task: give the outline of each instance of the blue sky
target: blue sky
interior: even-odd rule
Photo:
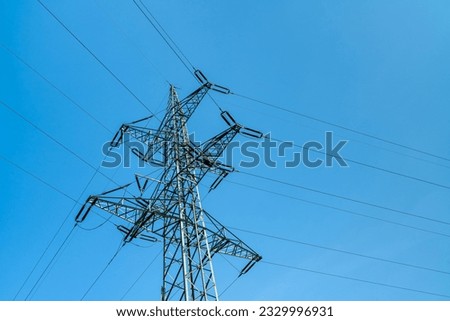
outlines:
[[[272,103],[302,113],[450,159],[449,141],[450,29],[448,1],[226,1],[180,1],[144,2],[193,64],[216,83],[229,87],[233,92]],[[101,147],[123,123],[148,116],[149,112],[131,95],[35,1],[0,1],[0,99],[96,168],[102,161]],[[234,173],[204,199],[203,206],[226,226],[450,273],[449,237],[435,233],[450,234],[450,226],[259,179],[242,173]],[[69,219],[16,299],[24,300],[71,229],[79,205],[3,159],[7,159],[76,200],[114,187],[99,173],[81,196],[94,170],[5,107],[0,105],[2,143],[0,164],[2,201],[0,207],[0,300],[12,300],[67,215]],[[240,231],[234,231],[269,262],[302,268],[298,270],[261,263],[237,281],[221,296],[225,300],[438,300],[444,297],[319,274],[325,273],[449,296],[450,275],[356,256]],[[154,113],[165,109],[169,83],[174,84],[182,98],[196,88],[196,82],[131,1],[48,1],[43,2],[140,98]],[[276,110],[238,97],[213,93],[214,98],[240,122],[282,140],[288,140],[300,145],[313,140],[324,143],[325,131],[333,131],[335,139],[349,140],[341,155],[354,160],[446,186],[450,178],[450,162]],[[442,221],[449,221],[449,189],[357,165],[310,168],[303,166],[286,169],[280,162],[276,169],[261,165],[243,171]],[[121,240],[121,234],[109,223],[89,232],[78,227],[29,297],[33,300],[79,300],[114,254]],[[86,300],[119,300],[153,259],[157,259],[124,298],[131,300],[159,300],[161,277],[161,244],[127,244],[88,294]],[[202,140],[226,128],[212,100],[206,98],[188,126]],[[215,264],[219,293],[235,279],[237,271],[219,256]],[[134,169],[100,169],[103,174],[122,184],[133,180]],[[292,199],[299,198],[398,223],[392,224]],[[15,57],[10,50],[35,69],[67,96],[56,90]],[[98,227],[104,220],[93,215],[81,226],[86,229]],[[245,184],[290,196],[283,197],[234,184]],[[88,117],[73,101],[93,115]],[[233,260],[232,265],[242,266],[243,262]],[[408,228],[401,224],[437,233]],[[156,119],[149,126],[157,127]]]

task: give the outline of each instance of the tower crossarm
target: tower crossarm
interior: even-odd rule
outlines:
[[[153,130],[145,127],[128,124],[123,124],[119,130],[115,135],[110,143],[110,147],[117,147],[123,143],[128,143],[133,139],[147,145],[154,143],[159,137],[155,134],[156,130]],[[127,139],[127,135],[129,136]]]
[[[264,135],[260,132],[243,126],[237,123],[228,112],[224,111],[221,115],[229,126],[228,128],[206,141],[199,147],[195,147],[197,173],[197,181],[200,181],[209,171],[218,175],[217,179],[210,185],[210,190],[215,189],[226,176],[234,170],[232,166],[223,163],[219,161],[225,150],[233,140],[237,134],[242,134],[247,137],[259,139]]]
[[[240,131],[240,126],[236,124],[231,126],[225,130],[211,138],[202,144],[201,148],[202,156],[204,156],[204,160],[206,163],[207,159],[214,160],[222,156],[223,153],[226,148]]]
[[[99,196],[95,195],[93,196],[89,196],[85,203],[80,210],[75,220],[79,223],[83,221],[87,216],[94,206],[108,213],[116,216],[134,225],[138,220],[148,209],[144,206],[143,200],[141,205],[140,202],[137,198],[133,197],[129,197]]]
[[[211,253],[214,254],[218,253],[220,254],[224,254],[240,258],[247,259],[248,261],[247,265],[242,269],[240,275],[244,274],[249,271],[254,264],[262,259],[260,255],[222,224],[207,212],[203,210],[204,217],[212,226],[207,228],[207,232],[210,236],[210,241],[209,241]]]
[[[87,216],[91,212],[93,208],[97,208],[111,215],[113,215],[131,224],[131,228],[122,227],[121,231],[125,233],[124,241],[128,242],[139,236],[144,232],[151,232],[158,236],[161,236],[161,230],[162,218],[166,217],[170,217],[170,213],[164,213],[161,208],[150,208],[148,199],[137,197],[121,197],[94,195],[88,198],[80,210],[76,218],[77,223],[81,223]],[[172,217],[173,221],[178,218]]]
[[[250,138],[257,139],[261,138],[264,135],[259,131],[248,128],[240,124],[235,121],[231,114],[226,111],[222,111],[221,116],[229,127],[225,130],[211,138],[202,144],[201,147],[202,154],[211,160],[215,160],[222,156],[224,151],[238,133]]]
[[[115,135],[110,143],[110,147],[117,147],[121,144],[130,140],[124,140],[125,135],[128,134],[132,137],[139,141],[144,142],[149,142],[154,134],[155,130],[148,129],[147,127],[135,125],[149,119],[150,119],[154,116],[152,115],[132,122],[123,124]]]
[[[117,147],[122,143],[129,147],[136,156],[142,160],[148,163],[159,166],[163,166],[165,162],[163,152],[164,143],[165,139],[161,132],[144,127],[127,124],[123,124],[120,129],[114,137],[110,144],[111,147]]]

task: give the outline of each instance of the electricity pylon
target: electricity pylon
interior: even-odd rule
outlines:
[[[161,241],[163,245],[163,276],[161,295],[161,300],[219,300],[214,273],[212,259],[215,254],[225,254],[249,260],[238,276],[247,272],[261,259],[259,255],[202,208],[198,186],[207,173],[217,176],[209,189],[215,189],[227,175],[232,172],[234,168],[219,161],[225,149],[238,133],[253,138],[262,138],[262,133],[245,127],[237,123],[228,112],[222,111],[221,115],[229,127],[200,145],[190,140],[186,124],[210,89],[226,94],[230,92],[227,88],[210,83],[198,69],[195,74],[201,83],[199,88],[180,101],[174,87],[170,86],[170,95],[165,116],[156,130],[141,126],[142,120],[122,125],[110,144],[113,149],[121,144],[128,145],[136,156],[145,163],[162,168],[162,174],[157,178],[136,174],[134,182],[97,195],[90,195],[75,219],[78,223],[82,222],[87,216],[92,207],[96,207],[125,221],[127,225],[119,225],[118,230],[124,233],[124,242],[129,242],[136,238],[152,241]]]

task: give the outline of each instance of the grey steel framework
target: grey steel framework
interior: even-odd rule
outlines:
[[[151,165],[161,167],[163,173],[157,178],[136,174],[134,182],[98,195],[91,195],[80,210],[76,218],[76,222],[82,222],[87,216],[92,207],[96,207],[125,221],[126,225],[119,225],[118,230],[124,233],[124,242],[129,242],[136,238],[152,241],[160,240],[163,245],[163,276],[161,295],[161,300],[219,300],[212,262],[214,254],[224,254],[242,258],[248,261],[239,275],[247,272],[261,259],[259,255],[202,208],[198,185],[208,173],[216,176],[210,188],[214,189],[234,169],[219,160],[228,144],[239,134],[253,138],[262,138],[262,133],[245,127],[237,123],[228,112],[224,111],[220,114],[227,124],[228,128],[200,145],[190,140],[186,124],[209,90],[213,90],[226,94],[230,91],[226,88],[210,83],[198,69],[195,74],[202,84],[199,88],[180,101],[174,87],[170,86],[170,95],[165,116],[156,130],[139,125],[146,119],[122,125],[120,129],[111,142],[111,147],[117,147],[122,144],[127,145],[140,160]],[[145,148],[137,148],[137,142]],[[137,192],[131,193],[132,188]]]

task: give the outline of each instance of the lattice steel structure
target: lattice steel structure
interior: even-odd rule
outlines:
[[[75,218],[80,223],[85,219],[92,208],[96,207],[125,221],[125,225],[119,225],[118,229],[124,234],[124,242],[129,242],[136,238],[152,241],[160,240],[163,245],[163,276],[161,295],[161,300],[219,300],[214,273],[212,259],[215,254],[224,254],[242,258],[248,261],[240,273],[245,274],[261,257],[202,208],[199,191],[199,184],[208,173],[217,176],[209,189],[214,189],[219,185],[223,178],[233,171],[232,167],[219,161],[227,145],[239,134],[254,138],[262,138],[261,133],[238,124],[226,110],[220,114],[228,125],[227,129],[201,144],[196,144],[190,140],[186,124],[210,89],[226,94],[230,91],[226,88],[210,83],[199,70],[195,72],[202,85],[180,102],[174,87],[170,86],[170,95],[165,116],[156,130],[141,126],[143,120],[123,124],[111,142],[112,148],[124,145],[133,146],[132,151],[140,160],[153,166],[161,167],[163,173],[157,178],[136,174],[134,182],[104,193],[90,196]],[[131,142],[138,143],[144,148],[138,148]],[[137,192],[131,193],[132,188]]]

